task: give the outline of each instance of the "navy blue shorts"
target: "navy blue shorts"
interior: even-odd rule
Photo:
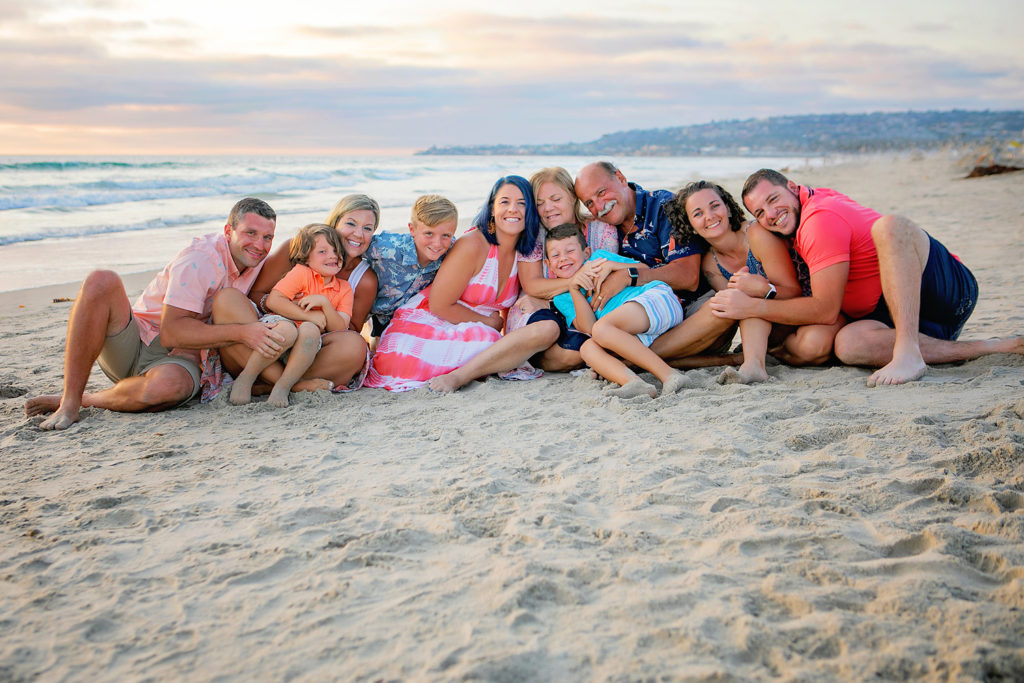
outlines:
[[[922,275],[919,331],[929,337],[945,340],[954,340],[958,338],[964,325],[974,310],[979,294],[977,281],[969,269],[950,254],[942,244],[929,235],[930,245],[928,260]],[[895,327],[883,296],[874,310],[864,318],[881,322],[889,327]]]
[[[527,323],[528,324],[545,320],[551,320],[557,323],[560,331],[557,343],[561,348],[574,351],[579,351],[584,342],[588,340],[589,336],[576,330],[569,328],[563,315],[556,310],[548,309],[541,309],[536,311],[528,318]]]

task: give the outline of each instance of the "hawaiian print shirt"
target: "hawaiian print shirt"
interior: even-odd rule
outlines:
[[[370,312],[376,315],[383,315],[388,317],[400,306],[431,283],[434,279],[444,257],[420,267],[412,235],[387,232],[383,232],[374,236],[370,246],[364,256],[378,277],[378,291]]]

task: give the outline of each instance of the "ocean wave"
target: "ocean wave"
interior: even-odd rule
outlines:
[[[368,173],[311,171],[296,173],[284,173],[269,171],[261,171],[249,174],[224,174],[215,176],[195,177],[178,176],[135,179],[125,176],[65,184],[44,184],[17,186],[9,184],[0,187],[0,211],[27,209],[60,210],[121,203],[228,195],[276,195],[297,191],[320,190],[332,187],[353,185],[374,176]]]
[[[38,171],[43,172],[67,170],[72,171],[87,169],[127,169],[131,168],[148,169],[192,167],[196,164],[189,162],[168,161],[148,162],[91,161],[67,160],[66,161],[0,162],[0,171]]]
[[[178,227],[205,223],[222,219],[219,214],[179,216],[172,220],[166,220],[158,218],[132,224],[108,225],[81,225],[71,229],[64,227],[42,228],[30,233],[7,235],[0,235],[0,246],[51,239],[64,239],[117,233],[132,232]]]

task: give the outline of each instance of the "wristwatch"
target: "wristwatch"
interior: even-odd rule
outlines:
[[[769,289],[764,298],[767,299],[774,299],[777,295],[777,289],[773,284],[769,283]]]
[[[628,267],[627,271],[630,277],[630,286],[636,286],[638,281],[639,275],[639,270],[635,267]]]

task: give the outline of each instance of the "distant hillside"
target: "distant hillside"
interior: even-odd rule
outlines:
[[[595,156],[768,155],[847,153],[911,149],[929,149],[951,144],[998,142],[1024,137],[1024,111],[977,111],[954,110],[892,113],[805,115],[713,122],[704,124],[657,129],[633,130],[607,134],[592,142],[538,145],[457,146],[434,147],[418,153],[428,155],[572,155]]]

